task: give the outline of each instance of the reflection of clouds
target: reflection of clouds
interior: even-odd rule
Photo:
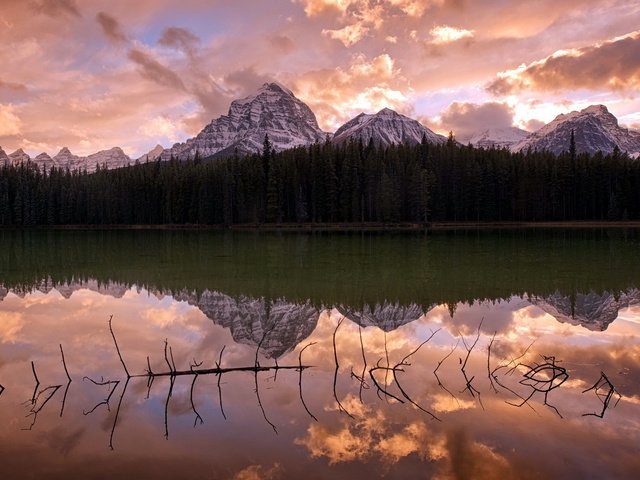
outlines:
[[[358,460],[365,461],[373,457],[381,456],[383,463],[392,464],[413,453],[417,453],[421,458],[434,460],[429,445],[433,440],[423,421],[414,421],[395,431],[399,426],[389,421],[383,411],[361,403],[354,395],[348,395],[342,402],[345,408],[355,416],[354,421],[341,416],[338,427],[311,422],[304,438],[296,438],[295,443],[306,447],[312,457],[323,457],[328,459],[330,465]],[[337,412],[337,405],[333,405],[333,410]]]
[[[270,468],[266,468],[261,465],[252,465],[243,469],[233,476],[233,480],[274,480],[279,478],[283,478],[283,474],[284,470],[279,463],[274,463]]]
[[[24,315],[19,312],[2,312],[0,315],[0,340],[4,343],[13,343],[16,341],[18,334],[22,329],[26,321]]]
[[[455,398],[448,394],[444,393],[440,393],[433,395],[433,399],[432,408],[439,413],[448,413],[460,410],[475,408],[476,406],[475,402],[463,399]]]

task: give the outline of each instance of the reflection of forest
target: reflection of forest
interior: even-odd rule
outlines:
[[[557,294],[569,297],[582,293],[623,292],[638,286],[640,249],[640,231],[632,229],[506,229],[502,230],[439,231],[426,233],[281,233],[198,231],[0,231],[0,283],[8,288],[28,290],[48,279],[56,285],[94,279],[100,284],[116,283],[144,287],[154,290],[177,292],[219,291],[231,296],[262,297],[300,303],[308,301],[317,306],[343,304],[353,307],[387,302],[424,305],[505,299],[515,295],[546,297]]]
[[[231,329],[236,341],[256,345],[267,326],[280,325],[264,350],[276,358],[312,332],[322,308],[335,307],[360,326],[376,325],[387,331],[417,319],[435,305],[495,301],[520,295],[560,320],[603,331],[616,317],[619,309],[639,302],[637,260],[640,256],[640,231],[631,229],[506,229],[502,230],[458,230],[423,233],[281,233],[198,231],[0,231],[0,299],[9,290],[19,294],[35,289],[47,291],[54,287],[66,297],[81,287],[121,296],[132,284],[185,301],[200,308],[210,319]]]

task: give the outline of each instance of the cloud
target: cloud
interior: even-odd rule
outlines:
[[[332,39],[341,41],[346,47],[348,47],[358,42],[364,38],[369,31],[369,28],[360,23],[356,23],[352,25],[348,25],[342,29],[332,30],[323,29],[322,34]]]
[[[480,104],[461,102],[454,102],[445,110],[440,115],[439,127],[445,130],[452,130],[458,139],[463,141],[469,138],[476,132],[489,126],[497,128],[506,128],[513,125],[514,112],[507,103],[489,102]]]
[[[261,465],[252,465],[245,468],[238,472],[233,478],[233,480],[274,480],[279,478],[283,478],[284,472],[284,468],[278,463],[274,463],[269,469],[265,468]]]
[[[149,120],[138,129],[138,133],[151,139],[158,139],[161,137],[165,137],[172,142],[179,141],[178,134],[180,130],[171,119],[165,116],[158,116]]]
[[[640,30],[625,36],[602,43],[582,48],[557,51],[547,58],[510,70],[499,73],[498,77],[486,86],[486,90],[497,96],[502,96],[529,90],[553,92],[576,89],[637,90],[640,86]]]
[[[126,42],[127,38],[122,31],[119,22],[113,17],[103,12],[99,12],[96,16],[96,21],[101,27],[104,34],[112,41],[117,43],[122,42]]]
[[[290,37],[286,35],[278,34],[274,34],[269,36],[267,40],[270,45],[276,49],[279,53],[283,54],[287,54],[292,52],[296,50],[296,45]]]
[[[432,28],[429,32],[432,38],[431,42],[437,45],[441,45],[450,43],[467,38],[473,38],[474,34],[473,30],[469,30],[452,27],[445,25],[440,25]]]
[[[178,74],[169,68],[161,64],[150,55],[138,49],[134,48],[129,51],[128,58],[139,66],[139,73],[145,78],[158,84],[179,90],[186,91],[186,87]]]
[[[14,112],[14,107],[11,105],[4,105],[0,104],[0,137],[6,136],[10,136],[19,135],[21,131],[22,122],[18,116]]]
[[[80,18],[81,14],[76,4],[75,0],[40,0],[31,2],[32,9],[47,16],[56,17],[67,15],[74,16]]]
[[[172,47],[182,51],[188,55],[193,56],[197,49],[200,42],[200,38],[187,29],[178,27],[171,27],[166,29],[165,29],[160,39],[158,40],[158,44],[168,47]]]
[[[357,114],[363,112],[376,112],[386,107],[407,112],[409,86],[407,80],[395,65],[395,61],[388,53],[369,59],[364,55],[360,54],[352,57],[348,68],[327,69],[308,72],[292,80],[294,90],[302,100],[306,101],[317,115],[319,122],[323,128],[334,129]]]

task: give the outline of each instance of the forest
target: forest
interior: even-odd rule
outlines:
[[[385,147],[359,141],[336,145],[328,141],[275,153],[267,136],[262,152],[251,155],[212,159],[153,161],[112,170],[102,169],[92,173],[54,168],[42,169],[30,163],[0,166],[0,226],[92,225],[203,225],[367,223],[510,222],[639,220],[640,216],[640,162],[616,150],[610,154],[577,154],[572,143],[562,155],[543,152],[510,153],[507,149],[483,149],[459,144],[451,136],[445,144],[396,145]]]

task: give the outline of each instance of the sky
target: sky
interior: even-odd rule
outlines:
[[[0,145],[8,154],[20,147],[33,156],[45,151],[54,156],[64,145],[80,156],[118,146],[135,159],[159,143],[166,147],[197,134],[211,120],[227,113],[231,101],[251,94],[265,82],[280,81],[312,108],[322,129],[331,132],[361,112],[374,113],[385,106],[412,117],[441,134],[452,130],[460,141],[489,126],[502,127],[515,126],[533,131],[558,115],[594,104],[605,104],[624,126],[640,129],[640,3],[631,0],[191,0],[0,0]]]

